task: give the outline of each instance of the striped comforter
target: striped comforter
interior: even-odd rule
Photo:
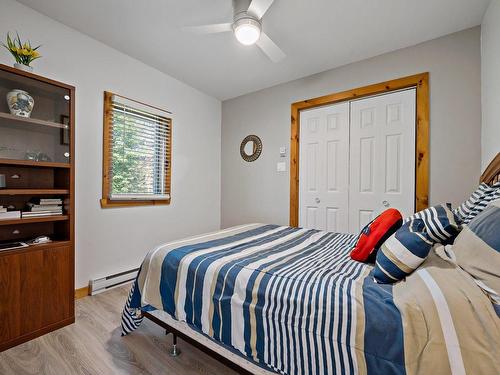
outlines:
[[[500,323],[490,303],[468,274],[450,264],[433,252],[422,266],[405,280],[394,285],[378,285],[373,280],[371,266],[351,260],[348,255],[356,236],[272,225],[253,224],[233,228],[160,246],[148,254],[132,289],[122,317],[122,331],[126,334],[137,328],[141,321],[140,310],[159,309],[263,367],[282,374],[432,374],[487,374],[500,373]]]

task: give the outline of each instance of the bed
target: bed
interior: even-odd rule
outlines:
[[[432,252],[421,266],[404,280],[395,284],[376,284],[373,278],[373,266],[350,259],[349,252],[357,237],[352,235],[266,224],[251,224],[231,228],[162,245],[148,253],[129,295],[122,317],[122,332],[127,335],[139,327],[144,318],[150,319],[171,333],[202,349],[241,373],[262,374],[450,374],[500,374],[500,320],[487,297],[472,279],[463,270],[453,266],[438,256],[439,248]],[[482,176],[482,181],[490,183],[497,181],[500,173],[500,158],[498,155]],[[173,355],[178,354],[178,348],[174,346]]]

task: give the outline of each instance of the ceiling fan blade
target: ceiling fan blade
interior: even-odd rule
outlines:
[[[280,61],[286,57],[285,53],[263,32],[262,32],[259,39],[256,44],[260,47],[263,52],[269,57],[271,61],[275,62],[275,63]]]
[[[252,0],[252,1],[247,11],[250,13],[254,15],[260,20],[270,7],[274,1],[275,0]]]
[[[197,34],[210,34],[226,32],[232,31],[232,23],[222,23],[220,24],[214,24],[195,26],[189,26],[183,27],[183,29]]]

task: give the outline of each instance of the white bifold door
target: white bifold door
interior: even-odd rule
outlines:
[[[299,193],[299,226],[337,232],[347,232],[349,223],[349,102],[339,104],[301,112],[300,117]]]
[[[299,198],[299,226],[337,232],[356,233],[385,208],[392,207],[399,209],[405,217],[414,213],[415,189],[415,160],[416,94],[414,89],[406,90],[318,108],[300,112]]]

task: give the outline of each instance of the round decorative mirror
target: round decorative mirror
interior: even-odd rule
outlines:
[[[240,146],[240,152],[241,156],[244,160],[248,162],[252,162],[258,159],[262,151],[262,142],[258,136],[254,135],[250,135],[245,137],[242,142]]]

